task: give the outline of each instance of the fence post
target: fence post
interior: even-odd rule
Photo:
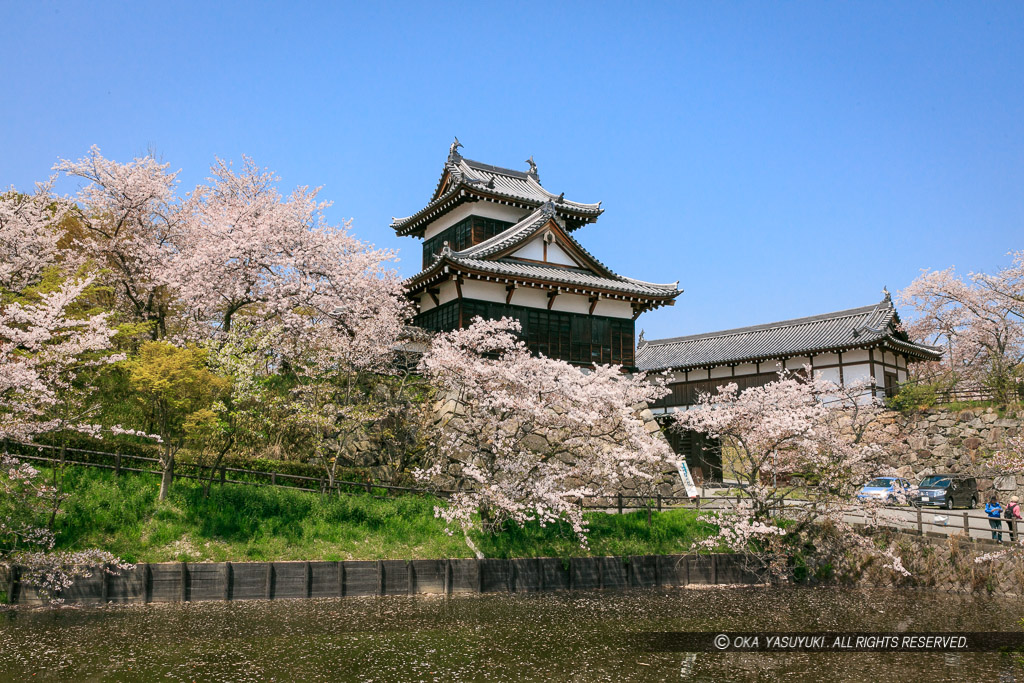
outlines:
[[[963,526],[965,535],[969,540],[970,536],[969,513],[965,511],[963,514]]]
[[[657,508],[660,513],[662,510],[662,497],[660,493],[658,493],[657,496]]]
[[[15,592],[18,586],[18,582],[20,569],[17,565],[11,565],[9,571],[9,579],[7,589],[7,596],[8,604],[15,604],[16,596]]]
[[[407,592],[409,596],[415,595],[415,575],[414,566],[412,560],[408,560],[406,564],[407,568]]]
[[[345,566],[344,561],[339,561],[337,569],[337,589],[338,597],[344,597],[344,588]]]
[[[143,601],[145,605],[152,601],[152,587],[153,583],[152,578],[152,569],[150,564],[146,563],[144,566],[144,574],[143,579],[144,583],[143,588]]]
[[[119,477],[121,473],[121,455],[118,451],[115,455],[115,476]]]
[[[311,597],[312,593],[312,571],[310,562],[306,560],[304,570],[305,596],[307,599]]]
[[[617,497],[618,509],[618,514],[623,514],[623,497],[621,493],[619,493]]]
[[[272,487],[277,485],[276,478],[276,472],[272,472],[271,475],[271,483]]]
[[[917,531],[918,535],[923,535],[923,530],[922,511],[919,506],[916,511],[916,515]]]
[[[222,466],[221,468],[220,475],[220,484],[223,485],[226,481],[226,466]]]

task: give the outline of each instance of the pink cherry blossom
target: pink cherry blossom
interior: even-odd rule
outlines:
[[[508,521],[520,525],[536,520],[543,526],[565,519],[582,543],[586,542],[587,525],[578,502],[582,496],[614,496],[626,481],[651,481],[674,469],[675,459],[665,439],[648,431],[638,411],[666,393],[662,382],[624,373],[619,366],[594,366],[584,370],[558,360],[532,355],[517,335],[520,323],[507,319],[486,321],[477,317],[469,328],[437,335],[419,366],[438,388],[440,404],[447,404],[438,432],[438,445],[431,464],[415,473],[422,480],[451,486],[456,481],[460,490],[435,512],[451,526],[456,524],[465,531],[480,524],[491,530]]]

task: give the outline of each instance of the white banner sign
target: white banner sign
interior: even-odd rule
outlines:
[[[699,492],[697,488],[686,463],[684,460],[680,460],[678,464],[678,470],[683,484],[686,490],[688,497],[693,498],[699,497]]]

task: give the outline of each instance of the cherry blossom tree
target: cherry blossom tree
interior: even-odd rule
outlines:
[[[240,173],[220,160],[213,166],[211,184],[198,187],[185,203],[176,243],[178,252],[171,281],[191,322],[207,331],[229,332],[236,317],[282,325],[289,334],[304,333],[318,325],[343,326],[347,334],[361,336],[370,325],[374,336],[384,335],[383,345],[395,340],[405,318],[400,279],[391,265],[396,255],[391,251],[377,250],[351,236],[348,225],[334,226],[327,223],[322,212],[329,204],[317,201],[317,191],[301,186],[285,199],[276,188],[277,177],[246,158]],[[369,349],[373,358],[378,357],[377,348]]]
[[[133,567],[108,552],[92,549],[74,552],[54,550],[56,539],[51,527],[44,524],[43,520],[50,513],[49,502],[57,492],[43,481],[41,473],[33,467],[3,453],[0,457],[0,567],[9,572],[18,571],[21,584],[34,587],[41,598],[52,603],[60,603],[62,592],[80,578],[89,578],[96,570],[112,574]]]
[[[436,513],[450,526],[458,525],[465,533],[474,526],[493,531],[507,522],[521,525],[534,520],[544,525],[566,520],[583,545],[588,528],[578,501],[585,496],[613,496],[627,480],[652,480],[674,466],[675,459],[666,441],[648,430],[638,410],[666,393],[662,383],[622,372],[619,366],[595,366],[584,370],[558,360],[532,355],[517,335],[520,323],[508,319],[484,320],[477,318],[469,328],[438,335],[421,361],[420,369],[437,387],[445,415],[438,427],[437,448],[428,466],[416,472],[418,479],[460,489]]]
[[[0,284],[0,292],[16,293],[37,282],[45,270],[57,264],[61,251],[58,246],[59,234],[55,226],[67,212],[67,205],[53,198],[51,194],[52,182],[37,185],[36,192],[31,195],[20,194],[12,188],[8,192],[0,194]]]
[[[744,495],[730,510],[706,514],[704,520],[718,525],[718,533],[696,544],[708,550],[721,547],[750,556],[769,576],[780,577],[790,573],[793,549],[814,545],[816,563],[835,563],[850,547],[885,556],[889,566],[902,574],[905,570],[892,549],[878,550],[867,536],[849,523],[854,516],[871,528],[885,515],[878,505],[857,503],[854,492],[867,478],[888,470],[883,464],[898,440],[892,432],[899,427],[886,419],[882,404],[872,396],[871,385],[859,381],[841,387],[812,375],[807,367],[803,377],[782,369],[777,381],[740,391],[734,382],[719,388],[715,394],[702,394],[695,409],[674,412],[672,429],[698,431],[721,441],[721,447],[733,454],[733,469],[744,489]]]
[[[1013,264],[993,274],[971,273],[965,278],[958,276],[953,268],[939,271],[925,271],[900,293],[900,301],[916,310],[916,318],[906,327],[913,337],[944,346],[946,352],[940,366],[929,369],[950,377],[952,382],[968,388],[987,387],[1000,402],[1008,402],[1020,398],[1024,373],[1021,369],[1024,358],[1024,252],[1017,252],[1013,257]]]
[[[86,390],[80,385],[79,376],[89,368],[119,360],[109,352],[114,331],[109,324],[109,314],[83,312],[82,300],[92,286],[96,275],[83,271],[77,260],[60,248],[61,231],[55,226],[62,210],[41,187],[35,196],[27,197],[12,192],[0,197],[0,303],[0,440],[28,441],[45,432],[76,430],[97,434],[101,427],[87,422],[94,410]],[[35,586],[45,598],[53,599],[76,578],[90,575],[95,565],[108,563],[114,568],[127,566],[108,553],[96,551],[54,552],[53,522],[66,495],[60,488],[60,463],[53,468],[54,484],[45,484],[38,470],[3,453],[0,457],[0,565],[11,571],[18,565],[24,582]]]
[[[117,360],[116,356],[102,353],[110,348],[114,332],[107,312],[92,313],[84,309],[82,302],[97,278],[58,245],[63,235],[56,225],[66,209],[48,195],[48,186],[40,186],[36,195],[26,196],[11,192],[0,197],[0,330],[0,439],[29,440],[36,434],[48,431],[71,429],[94,431],[99,428],[82,422],[90,412],[81,396],[74,391],[78,375],[88,367]]]
[[[74,198],[74,213],[83,235],[79,247],[105,269],[105,279],[112,286],[120,311],[131,321],[148,324],[152,339],[166,337],[173,305],[167,279],[176,269],[174,240],[180,218],[180,203],[176,195],[177,173],[168,172],[169,164],[159,162],[151,156],[138,158],[125,164],[104,158],[95,145],[86,157],[76,161],[60,160],[53,170],[86,182]]]

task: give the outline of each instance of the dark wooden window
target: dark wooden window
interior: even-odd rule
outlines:
[[[424,241],[423,246],[423,268],[429,267],[447,240],[452,251],[459,251],[480,243],[498,234],[511,227],[513,223],[475,216],[470,216],[433,237]]]
[[[468,326],[476,316],[488,319],[512,318],[520,322],[523,337],[531,352],[579,364],[619,364],[629,367],[634,365],[634,324],[632,320],[544,310],[469,299],[450,301],[415,317],[414,324],[429,330],[444,331]]]
[[[898,378],[895,373],[885,372],[884,375],[884,389],[886,397],[894,397],[898,392]]]

